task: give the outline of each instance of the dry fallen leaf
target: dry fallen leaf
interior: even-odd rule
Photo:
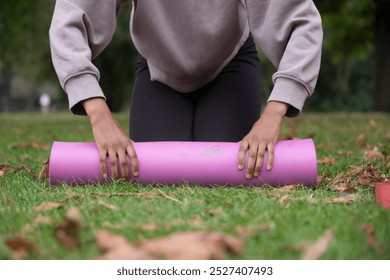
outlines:
[[[286,185],[279,188],[280,190],[291,191],[300,186],[302,185],[297,184],[293,184],[291,185]]]
[[[383,154],[379,151],[378,147],[373,147],[373,148],[369,150],[365,150],[364,153],[364,160],[367,161],[371,161],[376,159],[383,160],[385,158]]]
[[[38,176],[38,179],[44,179],[49,178],[49,168],[50,162],[49,164],[49,159],[46,159],[43,164]]]
[[[377,123],[374,119],[370,119],[369,122],[369,127],[372,128],[376,128],[377,127]]]
[[[141,249],[158,258],[161,256],[167,259],[175,259],[173,260],[182,259],[182,260],[189,259],[202,259],[206,260],[219,259],[223,259],[223,251],[226,249],[238,255],[242,253],[243,247],[242,241],[232,236],[215,233],[185,232],[187,233],[175,233],[163,238],[159,238],[152,240],[142,241],[139,245]]]
[[[99,230],[96,235],[97,245],[104,253],[103,255],[98,257],[97,259],[108,260],[146,260],[154,258],[143,251],[138,249],[127,241],[122,235],[116,235],[104,230]]]
[[[386,134],[386,136],[385,136],[388,141],[390,141],[390,132],[389,130]]]
[[[57,209],[63,206],[61,205],[63,204],[56,202],[52,202],[48,201],[50,202],[44,202],[37,206],[33,208],[33,210],[38,211],[49,211]]]
[[[307,247],[303,253],[302,257],[300,258],[303,260],[316,260],[320,258],[327,250],[330,244],[333,239],[333,235],[332,231],[329,229],[325,231],[325,232],[319,239]]]
[[[83,222],[83,220],[80,211],[76,208],[73,207],[68,210],[65,217],[64,221],[55,228],[54,234],[56,238],[64,247],[69,248],[74,248],[80,246],[80,238]]]
[[[0,164],[0,177],[1,177],[5,176],[7,172],[11,170],[11,167],[7,164]]]
[[[377,182],[383,182],[387,181],[386,175],[379,175],[377,169],[370,164],[364,166],[350,166],[348,171],[340,173],[328,182],[326,185],[327,188],[334,189],[340,191],[340,186],[347,187],[346,191],[354,188],[358,186],[367,185],[372,185]]]
[[[225,249],[237,254],[241,254],[243,250],[243,246],[242,241],[232,236],[215,233],[203,233],[197,232],[175,233],[168,236],[149,240],[144,240],[135,244],[131,244],[122,236],[112,234],[106,231],[100,230],[97,234],[98,247],[105,252],[99,259],[109,259],[113,260],[120,259],[169,259],[173,260],[184,259],[203,259],[207,260],[214,259],[222,259]]]
[[[30,241],[22,237],[16,237],[11,239],[7,239],[5,242],[8,247],[13,251],[11,258],[11,259],[15,260],[19,260],[23,259],[30,253],[37,253],[38,251],[34,244]]]
[[[356,143],[363,147],[364,146],[365,146],[367,142],[365,134],[361,133],[363,134],[359,134],[355,140]]]

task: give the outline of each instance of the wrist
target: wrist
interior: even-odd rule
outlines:
[[[279,116],[283,118],[286,114],[289,107],[289,105],[283,102],[275,101],[269,101],[266,106],[264,110],[264,113],[270,113],[274,115]]]
[[[90,119],[91,123],[108,115],[112,115],[104,99],[102,98],[96,97],[98,98],[93,98],[82,101],[82,104],[87,114]]]

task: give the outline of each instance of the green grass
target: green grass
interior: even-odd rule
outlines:
[[[97,247],[95,237],[97,230],[104,229],[124,236],[131,242],[166,236],[174,232],[189,231],[211,231],[238,236],[237,227],[254,228],[244,242],[245,248],[241,255],[226,254],[229,259],[300,259],[304,250],[303,244],[316,242],[328,228],[332,230],[333,239],[321,259],[390,259],[390,210],[376,204],[373,185],[361,185],[358,178],[353,178],[349,185],[355,189],[358,199],[352,203],[325,203],[322,199],[339,197],[339,192],[325,187],[328,180],[340,173],[348,171],[350,165],[365,166],[369,163],[363,159],[365,148],[354,141],[359,134],[365,134],[367,145],[377,146],[384,156],[390,158],[390,140],[386,136],[390,131],[390,115],[380,114],[303,114],[298,120],[287,120],[281,133],[281,138],[291,134],[299,138],[312,137],[316,144],[318,159],[329,157],[336,159],[334,165],[319,164],[319,174],[328,179],[320,182],[317,189],[308,189],[302,186],[291,191],[270,188],[220,187],[207,188],[196,186],[144,186],[116,181],[108,185],[72,187],[64,185],[51,189],[47,180],[36,178],[44,160],[49,157],[52,141],[93,141],[88,119],[63,113],[46,116],[35,114],[0,114],[0,164],[7,164],[11,170],[0,178],[0,259],[9,259],[13,253],[6,244],[6,240],[21,236],[35,244],[40,252],[28,254],[27,259],[94,259],[102,253]],[[80,247],[75,249],[64,248],[54,237],[54,229],[63,221],[66,211],[73,206],[79,208],[84,220]],[[371,163],[383,177],[389,178],[390,166],[387,159],[375,160]],[[45,212],[37,212],[32,208],[46,201],[60,202],[63,207]],[[11,147],[20,142],[48,145],[49,151],[30,147]],[[377,247],[373,246],[363,228],[370,224],[374,230]],[[33,221],[39,215],[51,218],[47,224]],[[123,127],[127,127],[126,115],[116,115]],[[114,205],[118,208],[111,210],[101,205],[99,201]],[[294,198],[281,202],[277,199],[285,195]],[[159,195],[158,190],[178,201]],[[318,203],[311,203],[310,198],[320,199]],[[149,192],[157,194],[149,197],[144,194]],[[347,151],[352,151],[350,155],[342,156]]]

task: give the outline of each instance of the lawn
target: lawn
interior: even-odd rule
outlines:
[[[0,115],[0,259],[90,259],[116,257],[115,247],[110,247],[115,240],[124,244],[121,248],[133,245],[141,254],[146,247],[159,247],[158,252],[147,251],[146,257],[178,258],[177,252],[184,244],[188,244],[184,258],[267,259],[390,259],[390,210],[380,206],[375,201],[374,182],[390,181],[390,114],[353,114],[341,113],[323,114],[305,113],[297,119],[286,120],[281,135],[281,139],[296,138],[313,138],[316,145],[320,180],[316,189],[308,189],[303,186],[267,187],[205,187],[185,185],[177,186],[145,186],[123,182],[114,182],[107,185],[71,187],[66,185],[50,188],[47,178],[38,176],[45,160],[49,158],[51,144],[55,141],[93,141],[88,119],[64,113],[58,113],[47,116],[32,113]],[[127,128],[127,115],[121,114],[116,116],[124,128]],[[199,254],[199,236],[208,240]]]

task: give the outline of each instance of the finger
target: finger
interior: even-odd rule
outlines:
[[[268,144],[267,146],[268,156],[267,165],[267,169],[269,172],[272,168],[274,163],[274,144]]]
[[[256,163],[258,151],[258,145],[252,144],[254,145],[250,145],[248,153],[248,163],[247,167],[246,176],[247,179],[251,179],[253,176],[254,172],[254,168]]]
[[[258,177],[260,175],[263,164],[265,152],[265,146],[259,146],[257,153],[256,162],[254,172],[254,176]]]
[[[245,161],[246,155],[246,153],[249,147],[249,143],[248,141],[244,139],[245,140],[241,141],[238,155],[238,169],[241,170],[244,168]]]
[[[130,179],[129,178],[129,169],[126,154],[124,150],[121,150],[117,151],[119,162],[119,166],[121,173],[121,177],[126,180]]]
[[[100,167],[101,173],[104,179],[107,179],[107,164],[106,160],[107,154],[107,150],[103,149],[101,149],[99,155]]]
[[[137,156],[134,148],[132,144],[130,142],[129,144],[126,148],[126,151],[130,159],[131,166],[133,175],[136,176],[140,175],[139,174],[139,165]]]
[[[109,162],[111,170],[111,174],[114,180],[115,178],[115,180],[119,179],[118,170],[117,159],[117,155],[116,151],[112,150],[109,150],[108,154],[109,158]]]

